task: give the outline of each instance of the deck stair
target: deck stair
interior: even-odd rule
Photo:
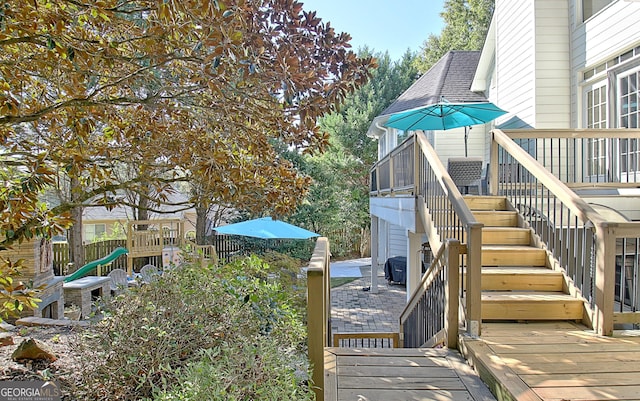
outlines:
[[[483,196],[466,196],[465,201],[478,221],[484,224],[482,236],[483,241],[482,254],[482,321],[557,320],[581,320],[583,316],[583,300],[566,293],[562,272],[553,270],[550,266],[546,250],[535,245],[529,229],[520,227],[518,213],[510,209],[505,197]]]

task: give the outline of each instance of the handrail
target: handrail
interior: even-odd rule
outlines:
[[[465,308],[466,330],[471,335],[480,335],[481,327],[481,269],[482,247],[482,229],[484,225],[476,220],[437,154],[423,133],[417,131],[415,135],[420,154],[417,152],[418,175],[417,179],[418,185],[416,191],[419,202],[417,206],[427,233],[432,249],[438,249],[442,244],[444,239],[454,238],[467,244],[467,252],[463,258],[467,271],[466,280],[461,283],[461,289],[465,294],[466,303]]]
[[[429,162],[431,169],[434,170],[435,176],[446,194],[451,201],[453,208],[464,225],[480,225],[477,221],[464,201],[462,195],[448,173],[446,168],[433,148],[423,134],[416,135],[419,146],[425,156]],[[420,196],[424,194],[419,192]]]
[[[411,296],[400,316],[399,321],[405,347],[420,347],[426,344],[434,346],[440,344],[453,348],[457,347],[458,327],[459,286],[460,272],[459,255],[467,253],[467,249],[456,240],[447,240],[437,251],[431,264],[424,274],[418,287]]]
[[[562,269],[568,278],[568,291],[585,298],[587,309],[586,321],[590,319],[595,330],[601,335],[611,335],[615,324],[640,324],[640,313],[636,312],[640,306],[640,222],[608,221],[570,188],[638,186],[637,165],[604,158],[601,166],[594,163],[599,141],[605,141],[612,146],[627,147],[640,142],[640,130],[529,130],[507,131],[495,129],[492,133],[490,176],[491,194],[507,196],[513,205],[518,208],[525,223],[536,232],[539,241],[543,242],[554,260],[556,267]],[[502,165],[510,167],[501,177],[499,169]],[[604,175],[592,182],[593,173]],[[616,180],[637,181],[634,183],[616,182]],[[513,140],[524,140],[521,146]],[[568,184],[563,183],[562,178],[569,180]],[[531,155],[522,146],[526,146]]]
[[[330,259],[329,242],[326,237],[318,237],[307,271],[307,303],[308,349],[309,359],[312,365],[312,373],[313,387],[317,400],[324,400],[324,348],[330,344],[331,336],[330,310],[331,306],[330,291]]]
[[[561,181],[543,167],[529,154],[521,147],[511,140],[512,139],[499,129],[493,129],[492,134],[494,139],[493,146],[500,145],[536,177],[537,180],[544,185],[573,212],[584,222],[590,222],[595,226],[607,223],[594,209],[581,198],[571,190]],[[498,173],[498,163],[491,163],[491,167],[492,171],[490,179],[490,187],[493,194],[497,187]]]

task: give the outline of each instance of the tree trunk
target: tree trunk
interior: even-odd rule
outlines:
[[[136,220],[149,220],[149,202],[148,185],[142,184],[142,189],[147,189],[146,193],[142,193],[142,192],[138,194],[137,211],[137,216]],[[148,226],[146,225],[139,225],[137,229],[139,231],[147,230]]]
[[[71,211],[71,217],[74,223],[68,232],[68,243],[70,255],[70,259],[74,264],[74,268],[77,270],[85,264],[85,259],[83,241],[83,225],[82,218],[83,210],[82,206],[75,206]],[[70,182],[71,192],[70,190],[72,204],[75,204],[78,197],[77,192],[79,189],[79,180],[75,177],[71,177]]]
[[[206,240],[206,231],[208,208],[201,206],[196,206],[196,217],[197,215],[196,224],[196,243],[199,245],[204,245]]]

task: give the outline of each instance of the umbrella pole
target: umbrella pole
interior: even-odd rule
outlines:
[[[465,157],[468,157],[467,145],[468,139],[468,132],[470,128],[471,127],[465,126],[464,129],[464,143]]]

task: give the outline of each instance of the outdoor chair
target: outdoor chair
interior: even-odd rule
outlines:
[[[449,158],[447,170],[453,181],[459,189],[462,194],[480,194],[482,171],[482,166],[483,162],[482,158],[476,157],[466,157],[462,158]],[[470,193],[470,188],[474,189]]]
[[[142,267],[140,271],[140,276],[142,280],[143,283],[146,284],[150,283],[157,279],[157,278],[159,274],[158,268],[154,265],[148,264]]]
[[[117,268],[108,273],[108,276],[111,280],[110,284],[110,288],[112,293],[116,294],[128,288],[127,275],[126,271],[122,269]]]

